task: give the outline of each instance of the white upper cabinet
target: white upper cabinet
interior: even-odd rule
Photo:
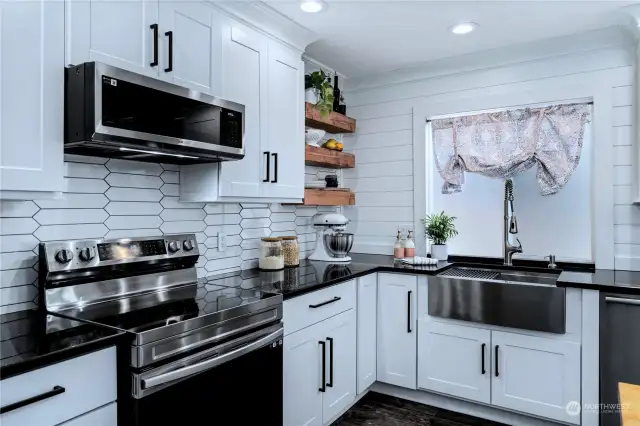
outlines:
[[[447,324],[435,321],[420,321],[418,332],[418,387],[471,400],[489,404],[491,399],[491,330]]]
[[[491,339],[493,355],[491,371],[492,375],[491,403],[496,406],[570,423],[580,424],[580,416],[567,414],[566,406],[571,401],[581,402],[581,348],[579,343],[527,336],[521,334],[492,331]]]
[[[274,41],[269,41],[268,77],[268,130],[269,144],[268,151],[271,164],[269,170],[269,184],[264,186],[264,196],[274,198],[303,198],[304,192],[304,67],[299,53],[293,51]]]
[[[358,395],[363,392],[376,381],[377,366],[376,361],[377,305],[377,274],[372,274],[358,278],[357,291],[357,389]]]
[[[325,327],[326,357],[326,389],[323,402],[323,423],[328,424],[334,420],[354,402],[356,394],[356,314],[353,308],[323,322]]]
[[[245,157],[240,161],[228,161],[220,164],[220,177],[219,196],[224,197],[261,197],[263,182],[266,178],[266,166],[269,159],[265,153],[268,138],[266,121],[267,101],[267,40],[265,36],[240,24],[233,23],[227,28],[223,43],[223,98],[245,105],[244,125],[245,133]]]
[[[0,118],[0,198],[14,198],[10,191],[58,192],[63,190],[63,127],[64,75],[64,22],[65,16],[64,3],[47,0],[34,1],[0,2]]]
[[[204,3],[195,1],[160,1],[159,6],[159,72],[160,79],[200,92],[220,96],[221,90],[223,21],[224,17],[212,7]]]
[[[386,383],[416,390],[417,358],[416,302],[417,290],[417,277],[412,275],[392,274],[380,273],[378,277],[377,366],[377,380]]]
[[[155,62],[154,47],[164,35],[159,27],[159,1],[137,0],[67,0],[65,4],[66,10],[66,65],[75,65],[89,61],[97,61],[140,74],[157,77],[160,64]],[[154,28],[157,28],[158,38],[156,42]]]

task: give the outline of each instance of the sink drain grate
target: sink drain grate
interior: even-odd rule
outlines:
[[[479,279],[494,279],[500,274],[499,272],[483,270],[475,269],[468,269],[458,268],[454,267],[439,274],[438,275],[442,276],[462,278]]]

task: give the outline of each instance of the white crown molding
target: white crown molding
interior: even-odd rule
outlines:
[[[305,51],[307,45],[319,38],[317,34],[304,27],[272,8],[262,1],[254,1],[234,0],[228,1],[208,0],[212,5],[254,29],[281,41],[300,51],[301,53]]]
[[[359,92],[378,87],[391,86],[409,82],[486,69],[500,67],[555,57],[615,47],[621,47],[630,48],[634,43],[630,33],[621,27],[610,27],[604,29],[528,43],[502,48],[462,55],[431,61],[422,65],[387,72],[383,74],[359,78],[351,76],[346,85],[345,92]]]

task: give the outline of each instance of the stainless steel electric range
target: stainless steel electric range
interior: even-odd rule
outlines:
[[[55,323],[69,319],[94,323],[128,332],[131,346],[119,349],[118,406],[120,425],[154,425],[199,424],[216,417],[214,424],[249,424],[282,425],[282,295],[255,289],[244,289],[220,286],[197,280],[195,267],[199,254],[194,234],[111,240],[89,240],[43,243],[40,247],[40,297],[45,308],[57,316],[51,316],[51,327],[60,327]]]

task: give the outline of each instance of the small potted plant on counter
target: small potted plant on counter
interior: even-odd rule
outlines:
[[[328,115],[333,109],[334,96],[333,93],[333,87],[330,82],[329,77],[321,70],[305,75],[305,98],[306,102],[313,103],[317,109],[321,112],[322,116]]]
[[[440,260],[448,260],[448,247],[446,242],[458,234],[454,224],[456,217],[448,216],[443,211],[438,214],[426,215],[422,221],[425,227],[425,234],[432,243],[431,246],[431,257]]]

